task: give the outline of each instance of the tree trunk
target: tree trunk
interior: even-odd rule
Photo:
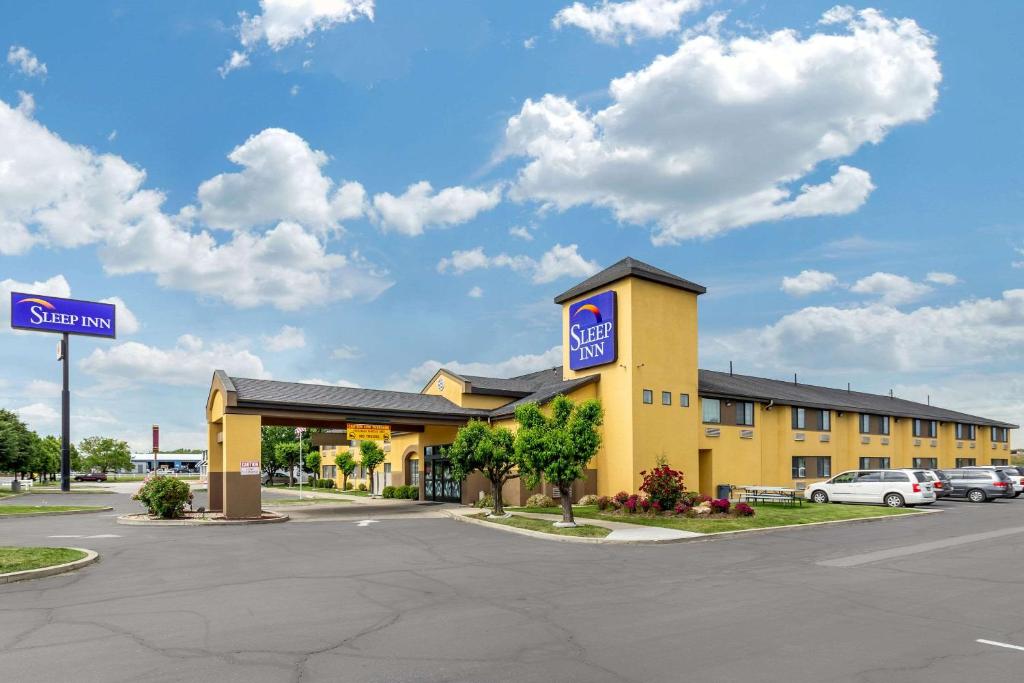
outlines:
[[[347,476],[343,471],[342,473],[342,491],[346,490],[347,480]]]
[[[563,516],[563,523],[574,524],[574,517],[572,508],[571,493],[571,487],[567,486],[558,485]]]
[[[500,479],[491,479],[492,489],[492,494],[494,501],[493,510],[492,514],[496,516],[500,516],[504,515],[504,511],[502,497],[502,483]]]

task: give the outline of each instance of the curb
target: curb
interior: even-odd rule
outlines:
[[[277,517],[271,518],[232,520],[220,519],[197,520],[183,519],[176,519],[166,520],[152,519],[143,513],[136,515],[122,515],[117,518],[117,523],[123,525],[150,526],[201,526],[271,524],[285,522],[291,518],[287,515],[272,512]]]
[[[51,512],[37,512],[8,515],[0,515],[0,520],[32,517],[53,516],[107,512],[113,510],[113,507],[108,506],[99,508],[86,510],[55,511]]]
[[[68,548],[86,553],[85,557],[68,563],[46,567],[3,574],[0,574],[0,584],[4,584],[56,575],[79,569],[96,562],[99,558],[99,554],[95,551],[87,549],[70,547]]]
[[[617,541],[608,541],[603,538],[591,538],[552,534],[495,523],[471,518],[457,513],[451,510],[442,510],[442,512],[450,518],[461,522],[498,529],[498,530],[541,539],[561,542],[598,544],[602,543],[615,544],[635,544],[649,543],[649,541],[635,541],[631,540]]]

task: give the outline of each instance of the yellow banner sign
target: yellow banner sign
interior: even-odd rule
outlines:
[[[371,424],[347,424],[347,436],[350,441],[365,441],[363,440],[390,442],[391,436],[391,429],[390,425]]]

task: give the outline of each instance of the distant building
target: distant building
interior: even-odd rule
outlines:
[[[199,464],[205,460],[203,453],[158,453],[155,461],[153,452],[133,452],[131,456],[134,472],[144,474],[160,468],[170,469],[183,468],[198,471]]]

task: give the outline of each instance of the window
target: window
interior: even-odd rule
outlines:
[[[976,440],[976,425],[971,424],[970,426],[969,424],[968,437],[969,440]]]
[[[990,463],[994,466],[1009,466],[1009,459],[1000,459],[993,458]]]
[[[685,393],[681,393],[679,396],[680,400],[680,407],[689,407],[689,395]]]
[[[881,435],[890,435],[890,416],[881,416]]]
[[[806,409],[794,407],[792,410],[792,429],[806,429]]]
[[[797,479],[811,477],[827,478],[831,476],[831,457],[816,457],[794,456],[792,459],[792,478]]]
[[[922,434],[922,420],[914,418],[913,423],[913,437],[920,437]]]
[[[653,404],[653,391],[649,389],[644,389],[642,393],[642,399],[644,404]]]
[[[877,482],[882,481],[882,473],[877,471],[873,472],[860,472],[857,476],[855,482],[858,483]]]
[[[882,473],[882,481],[889,482],[910,482],[910,477],[906,472],[894,471]]]
[[[976,466],[976,458],[956,458],[955,463],[956,468],[971,467]]]
[[[736,425],[743,426],[754,426],[754,404],[751,402],[736,402]]]
[[[322,468],[322,478],[332,480],[336,478],[336,465],[324,465]]]
[[[702,398],[701,400],[702,410],[702,419],[704,423],[721,424],[721,402],[717,399]]]
[[[409,481],[410,485],[417,486],[419,485],[420,478],[419,465],[420,464],[418,460],[409,460]]]
[[[828,410],[824,410],[820,412],[819,426],[820,430],[825,431],[830,431],[830,420],[831,412]]]
[[[672,405],[672,393],[668,391],[662,391],[662,404],[668,406]]]
[[[934,420],[928,422],[928,436],[931,438],[936,438],[938,434],[938,422]]]
[[[991,440],[994,442],[1007,442],[1008,438],[1008,429],[1001,427],[991,427]]]
[[[834,484],[841,483],[851,483],[857,479],[858,473],[854,472],[848,472],[837,476],[830,482]]]
[[[871,416],[868,414],[860,414],[860,433],[865,434],[871,433],[870,422],[871,424]]]
[[[938,469],[938,458],[924,458],[916,457],[912,459],[912,468],[929,469]]]
[[[859,460],[859,467],[862,469],[890,469],[890,457],[861,457]]]
[[[961,423],[955,423],[955,438],[958,440],[962,440],[964,437],[964,425]]]
[[[829,410],[809,409],[794,407],[792,410],[792,428],[801,430],[806,429],[822,431],[830,431],[830,421],[831,414]]]

